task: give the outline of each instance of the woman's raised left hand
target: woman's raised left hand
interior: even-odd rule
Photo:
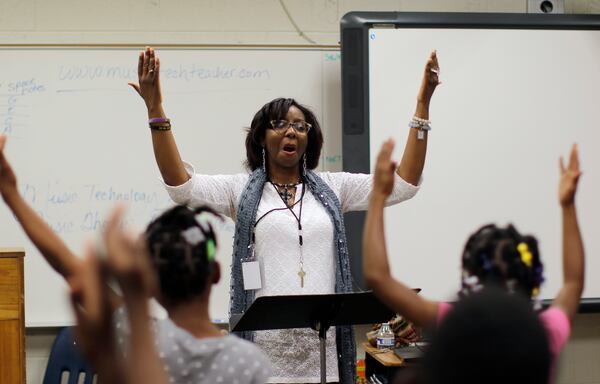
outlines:
[[[437,86],[441,83],[439,79],[440,69],[437,57],[437,52],[435,50],[431,52],[426,64],[424,71],[420,89],[418,94],[417,101],[424,104],[429,105],[432,96]]]

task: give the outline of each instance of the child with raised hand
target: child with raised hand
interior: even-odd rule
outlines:
[[[0,193],[5,202],[21,225],[25,232],[51,266],[66,279],[70,278],[79,263],[78,259],[65,244],[33,209],[28,204],[23,198],[18,190],[16,176],[10,164],[5,156],[4,149],[8,138],[4,135],[0,134]]]
[[[166,211],[147,226],[144,236],[144,240],[150,264],[157,277],[159,289],[156,298],[169,314],[167,319],[158,320],[155,324],[156,339],[160,355],[164,362],[166,370],[174,383],[265,383],[271,374],[271,365],[265,355],[256,345],[232,335],[225,336],[211,321],[208,309],[211,287],[220,280],[220,268],[215,258],[217,242],[215,233],[206,215],[220,216],[208,207],[189,208],[180,204]],[[116,315],[119,338],[127,339],[129,331],[124,323],[125,313],[120,309]]]
[[[155,289],[155,276],[149,266],[145,250],[124,234],[118,227],[123,211],[121,207],[114,211],[109,221],[105,235],[107,256],[99,256],[97,250],[89,248],[84,260],[69,280],[72,305],[77,320],[76,335],[80,347],[97,371],[100,383],[147,384],[167,384],[168,379],[155,347],[149,312],[148,298]],[[132,330],[127,348],[128,352],[125,358],[119,351],[111,301],[111,293],[107,281],[109,276],[115,278],[119,285],[123,294],[123,302],[129,316],[128,328]]]
[[[150,223],[143,237],[147,252],[143,253],[149,260],[149,265],[159,281],[155,297],[167,310],[169,318],[157,321],[154,328],[162,360],[171,383],[210,382],[265,383],[271,373],[271,364],[260,349],[253,344],[231,336],[224,337],[216,326],[211,323],[208,311],[208,303],[211,287],[220,277],[219,264],[214,260],[216,241],[214,232],[208,221],[198,218],[202,212],[212,212],[209,208],[202,207],[192,210],[184,206],[174,206]],[[77,257],[27,203],[18,193],[16,177],[4,153],[6,137],[0,134],[0,193],[30,239],[50,265],[74,286],[74,297],[84,297],[78,293],[83,289],[78,276],[86,263]],[[133,333],[129,334],[124,310],[116,312],[115,319],[119,323],[117,339],[125,341],[125,337],[134,337]],[[107,287],[102,287],[109,298],[108,304],[113,312],[124,302]],[[107,342],[95,344],[92,348],[110,351],[113,347],[108,338],[96,338]],[[87,322],[92,330],[107,331],[101,324]],[[115,371],[119,371],[116,366],[104,364]],[[98,357],[106,359],[106,353],[99,353]],[[110,236],[107,231],[106,239],[108,248]],[[92,316],[98,321],[107,317]],[[92,303],[96,303],[97,297],[92,295]],[[105,311],[96,310],[96,314],[100,313],[106,315]],[[181,369],[183,363],[186,369]]]
[[[538,251],[537,242],[532,236],[522,236],[511,224],[506,228],[499,228],[494,225],[486,225],[469,237],[462,258],[462,296],[478,291],[487,286],[496,286],[511,292],[519,292],[529,299],[536,301],[543,278],[543,268]],[[367,283],[378,297],[394,310],[419,326],[432,325],[442,320],[452,307],[447,303],[432,301],[424,298],[391,276],[385,243],[383,209],[385,201],[393,186],[393,171],[395,164],[391,159],[394,142],[390,139],[383,144],[377,159],[374,177],[374,187],[370,200],[363,236],[363,272]],[[577,146],[573,145],[567,167],[561,157],[560,166],[559,201],[562,209],[563,227],[563,286],[549,308],[538,315],[546,330],[553,359],[557,356],[568,340],[571,323],[577,311],[584,284],[584,249],[576,217],[575,198],[580,173]]]
[[[463,384],[548,384],[549,380],[551,361],[546,331],[537,315],[531,308],[531,304],[525,297],[508,293],[498,289],[487,288],[459,300],[439,327],[426,351],[420,373],[421,383],[434,384],[458,383]]]

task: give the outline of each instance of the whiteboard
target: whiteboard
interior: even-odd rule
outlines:
[[[422,189],[413,200],[386,210],[386,238],[393,275],[411,286],[420,287],[424,296],[441,300],[453,299],[460,286],[460,259],[466,238],[483,224],[494,222],[501,225],[513,222],[521,233],[534,235],[539,239],[546,280],[541,292],[543,299],[554,298],[562,284],[561,217],[558,202],[558,157],[567,156],[573,142],[579,143],[583,173],[577,198],[578,213],[586,250],[586,285],[583,298],[600,298],[600,280],[592,278],[600,268],[600,239],[597,235],[600,227],[600,180],[599,176],[600,154],[597,147],[600,142],[598,95],[600,84],[600,31],[553,30],[433,28],[425,28],[369,29],[368,48],[369,159],[372,166],[383,140],[391,136],[397,139],[395,158],[399,160],[408,132],[407,124],[414,112],[415,100],[426,58],[432,49],[437,49],[441,68],[441,84],[433,97],[430,116],[432,123]]]
[[[137,79],[137,49],[0,48],[0,131],[8,135],[6,154],[15,169],[21,194],[77,254],[81,253],[84,243],[102,228],[106,215],[117,200],[127,200],[129,207],[126,224],[142,231],[150,220],[171,204],[162,184],[153,155],[145,107],[142,100],[126,83]],[[292,97],[313,109],[323,126],[326,140],[340,130],[340,59],[339,50],[309,49],[160,49],[164,103],[165,111],[172,121],[174,134],[183,158],[195,165],[197,171],[210,174],[243,172],[245,127],[249,126],[254,113],[265,103],[276,97]],[[6,206],[0,203],[0,246],[5,247],[25,247],[25,298],[26,326],[53,326],[71,324],[73,320],[67,298],[67,286],[59,275],[53,271],[28,240]],[[221,263],[223,279],[213,289],[210,308],[212,318],[217,322],[227,319],[233,222],[229,220],[219,227],[219,250],[216,259]],[[327,163],[333,168],[340,160],[339,145],[331,144],[324,147],[322,167]]]
[[[599,204],[591,199],[600,192],[600,184],[594,166],[599,163],[600,155],[593,145],[600,138],[596,128],[600,113],[596,102],[600,76],[600,17],[596,15],[545,15],[474,13],[350,12],[341,19],[343,169],[350,172],[370,170],[383,139],[391,136],[397,139],[395,158],[399,160],[409,129],[407,125],[413,113],[425,61],[431,49],[437,49],[440,57],[442,85],[436,90],[431,107],[433,130],[430,135],[422,189],[414,199],[386,210],[386,236],[393,275],[412,286],[423,288],[423,295],[440,300],[453,299],[460,286],[460,260],[465,240],[481,225],[492,222],[502,225],[513,222],[522,233],[535,235],[539,239],[546,280],[541,292],[542,299],[553,299],[562,283],[561,232],[560,209],[557,202],[558,156],[567,155],[573,142],[578,142],[584,172],[577,198],[579,218],[586,251],[586,279],[581,312],[600,312],[600,283],[592,278],[600,262],[595,256],[600,247],[596,234],[600,225]],[[360,262],[361,236],[364,217],[347,217],[348,242],[354,262]]]

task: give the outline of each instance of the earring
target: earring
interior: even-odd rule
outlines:
[[[266,154],[264,146],[262,149],[262,167],[264,172],[266,173]]]
[[[307,162],[306,157],[306,153],[304,153],[303,158],[303,175],[306,176],[307,163],[305,162]]]

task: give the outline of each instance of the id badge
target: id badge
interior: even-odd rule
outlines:
[[[262,288],[262,282],[261,278],[260,265],[259,261],[247,261],[242,263],[242,269],[244,288],[246,290],[253,290]]]

